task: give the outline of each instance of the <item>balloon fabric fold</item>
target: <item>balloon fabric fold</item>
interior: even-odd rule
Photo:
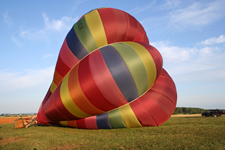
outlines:
[[[67,126],[86,129],[103,129],[126,128],[152,126],[157,126],[162,124],[169,119],[175,109],[177,100],[177,94],[175,84],[170,76],[163,67],[163,62],[162,57],[158,50],[149,44],[149,40],[143,27],[133,16],[123,11],[112,8],[100,8],[91,11],[80,18],[74,25],[68,33],[61,47],[55,69],[53,80],[42,102],[37,115],[38,124],[47,125],[52,125]]]

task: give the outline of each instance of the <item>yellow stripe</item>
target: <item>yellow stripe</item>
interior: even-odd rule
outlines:
[[[142,60],[146,69],[148,76],[149,81],[149,85],[148,88],[150,88],[154,83],[156,79],[156,75],[157,73],[155,63],[151,55],[146,48],[139,44],[135,42],[124,42],[126,43],[132,47],[134,49],[135,49],[138,54]]]
[[[57,86],[54,82],[53,80],[50,88],[51,93],[53,93],[57,87]]]
[[[107,40],[105,32],[102,21],[101,20],[100,16],[97,10],[94,10],[84,16],[87,24],[99,48],[100,47],[107,45]]]
[[[60,124],[63,126],[68,126],[67,121],[60,121]]]
[[[129,103],[124,105],[120,107],[119,107],[121,114],[123,120],[127,128],[138,127],[142,127],[142,126],[136,117],[134,113],[129,104]]]
[[[68,111],[75,116],[80,118],[84,118],[90,116],[90,115],[85,113],[78,108],[73,101],[70,95],[68,87],[68,80],[70,73],[70,71],[65,77],[62,82],[60,89],[60,95],[62,102]]]

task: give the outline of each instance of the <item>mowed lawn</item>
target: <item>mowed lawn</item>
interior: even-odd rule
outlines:
[[[0,124],[0,149],[27,149],[31,150],[35,149],[39,150],[44,149],[44,150],[51,149],[118,149],[218,149],[225,150],[225,116],[216,118],[210,117],[203,118],[201,117],[172,117],[166,122],[160,126],[156,127],[133,128],[123,129],[112,129],[92,130],[88,130],[64,127],[42,126],[19,129],[14,129],[14,124]]]

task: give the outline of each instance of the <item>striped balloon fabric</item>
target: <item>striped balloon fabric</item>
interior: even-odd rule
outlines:
[[[37,117],[38,122],[43,125],[52,125],[67,126],[88,129],[101,129],[124,128],[151,126],[157,126],[168,120],[174,111],[177,100],[177,94],[175,85],[172,79],[169,75],[162,67],[163,63],[162,58],[157,49],[150,45],[145,31],[141,24],[132,16],[125,12],[117,9],[109,8],[99,8],[91,11],[83,16],[74,25],[67,35],[60,50],[55,69],[53,80],[45,97],[39,109]]]

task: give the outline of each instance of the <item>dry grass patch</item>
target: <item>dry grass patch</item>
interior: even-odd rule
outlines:
[[[53,150],[68,150],[80,148],[85,147],[82,145],[70,144],[66,144],[64,145],[50,148]]]
[[[12,143],[21,141],[22,140],[26,140],[23,138],[15,138],[12,137],[8,138],[0,138],[0,146],[3,145]]]
[[[178,114],[177,115],[173,115],[170,117],[201,117],[201,114]]]

